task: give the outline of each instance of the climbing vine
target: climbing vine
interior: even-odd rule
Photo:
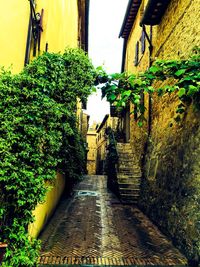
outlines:
[[[19,74],[13,75],[8,71],[2,70],[0,77],[0,154],[1,158],[0,165],[0,242],[4,242],[8,243],[8,248],[5,255],[3,265],[4,267],[13,266],[17,267],[30,266],[36,266],[36,261],[38,254],[39,242],[31,238],[28,234],[28,225],[35,220],[32,213],[38,203],[42,202],[48,189],[46,181],[53,182],[56,172],[59,171],[65,173],[66,177],[75,180],[84,172],[84,144],[77,129],[76,112],[77,97],[84,102],[90,93],[93,85],[95,71],[90,61],[87,56],[82,50],[76,49],[68,49],[63,54],[45,53],[33,61]]]
[[[195,110],[200,109],[200,73],[199,75],[200,67],[200,49],[195,48],[190,58],[181,60],[157,60],[146,72],[135,74],[119,73],[121,74],[116,73],[108,76],[103,69],[99,68],[96,84],[105,84],[101,87],[102,93],[102,97],[106,97],[109,102],[114,105],[120,110],[122,109],[130,103],[134,104],[134,117],[138,123],[138,126],[142,126],[145,119],[144,114],[146,110],[143,99],[143,94],[147,94],[151,95],[155,92],[160,97],[166,94],[176,93],[180,102],[177,107],[176,111],[177,115],[175,119],[178,121],[180,120],[180,114],[184,113],[188,105],[193,104]],[[156,86],[153,85],[157,82]]]
[[[200,107],[200,48],[195,48],[192,54],[188,59],[172,60],[157,60],[146,72],[135,74],[130,74],[126,73],[107,75],[101,67],[98,71],[97,84],[101,84],[102,96],[107,98],[110,103],[118,108],[119,111],[131,103],[133,107],[134,118],[137,122],[138,126],[142,126],[145,120],[145,106],[144,95],[152,96],[152,100],[156,99],[156,103],[164,96],[172,95],[170,99],[177,103],[176,112],[171,112],[172,105],[170,105],[170,113],[156,120],[158,115],[155,113],[160,111],[160,104],[153,114],[156,118],[153,122],[154,127],[145,145],[141,143],[138,147],[146,150],[143,165],[143,175],[141,185],[141,191],[139,205],[145,212],[173,241],[176,245],[188,258],[192,266],[197,266],[199,262],[200,249],[199,228],[199,198],[200,194],[199,179],[199,120],[198,122]],[[171,130],[170,125],[164,125],[172,115],[177,122],[185,122]],[[135,153],[141,157],[142,152],[137,152],[137,139],[140,143],[139,137],[133,134],[135,143],[134,142]],[[167,103],[163,101],[161,106],[169,105],[169,100]],[[187,119],[182,120],[188,112]],[[193,114],[189,113],[194,110]],[[141,138],[146,139],[146,136]]]

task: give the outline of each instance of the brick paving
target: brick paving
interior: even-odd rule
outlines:
[[[54,264],[48,266],[55,266],[60,264],[64,266],[86,265],[111,266],[137,265],[144,266],[148,265],[167,266],[186,266],[187,260],[158,229],[136,206],[124,205],[110,192],[106,188],[106,177],[102,176],[86,176],[84,180],[77,185],[74,191],[74,195],[69,199],[62,200],[52,219],[41,236],[42,244],[41,255],[39,259],[41,266],[48,264]]]

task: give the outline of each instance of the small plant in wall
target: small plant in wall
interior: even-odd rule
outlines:
[[[176,94],[179,101],[176,111],[177,115],[175,118],[176,121],[180,121],[180,115],[184,113],[188,106],[192,104],[195,110],[200,110],[200,49],[195,47],[190,58],[182,60],[157,60],[145,73],[133,74],[124,73],[108,75],[102,68],[98,68],[98,75],[96,80],[96,84],[105,84],[101,87],[102,93],[102,97],[106,97],[109,102],[120,110],[122,109],[130,103],[134,104],[134,117],[141,128],[145,119],[144,114],[146,109],[142,98],[143,94],[147,94],[151,95],[156,94],[160,97],[167,94]],[[163,84],[160,86],[157,84]]]
[[[39,248],[39,242],[28,235],[28,225],[35,220],[32,213],[38,203],[43,202],[47,189],[47,181],[53,181],[57,170],[65,173],[66,179],[70,178],[74,181],[84,172],[84,144],[77,129],[76,114],[76,108],[77,98],[84,101],[91,92],[95,76],[95,71],[90,61],[87,56],[82,50],[76,49],[67,49],[63,54],[45,53],[33,61],[19,74],[13,75],[8,71],[2,70],[0,76],[0,197],[1,204],[0,209],[0,242],[4,242],[8,245],[2,265],[4,267],[9,267],[13,266],[18,267],[36,266]]]

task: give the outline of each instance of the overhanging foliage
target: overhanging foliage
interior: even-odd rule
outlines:
[[[180,115],[184,112],[188,105],[193,104],[195,110],[200,109],[200,49],[195,48],[190,58],[185,60],[158,60],[145,72],[136,74],[118,73],[107,75],[102,68],[99,68],[99,74],[97,78],[96,84],[104,83],[104,86],[101,86],[102,93],[102,97],[106,97],[109,102],[119,108],[119,110],[122,109],[130,103],[134,104],[134,114],[138,124],[138,126],[142,126],[145,119],[144,115],[146,108],[142,100],[143,94],[147,94],[151,95],[155,92],[160,97],[166,94],[170,94],[175,93],[180,102],[177,107],[176,114],[177,112],[176,121],[180,121]],[[153,86],[156,82],[161,82],[161,86]]]
[[[0,153],[1,157],[0,166],[0,241],[7,242],[8,246],[3,265],[4,267],[13,266],[17,267],[30,266],[35,266],[38,254],[39,242],[30,238],[27,231],[29,223],[33,222],[34,218],[32,212],[38,204],[42,202],[48,189],[45,182],[54,180],[57,170],[65,173],[67,177],[74,180],[82,174],[84,169],[84,146],[77,128],[76,115],[76,108],[77,98],[85,100],[90,93],[94,80],[94,69],[88,58],[82,50],[76,49],[67,49],[64,54],[45,53],[33,61],[18,75],[13,75],[8,71],[2,70],[0,77]]]

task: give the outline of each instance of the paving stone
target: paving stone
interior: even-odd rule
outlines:
[[[124,205],[107,189],[107,182],[105,176],[86,176],[85,179],[76,186],[73,197],[67,199],[63,199],[53,217],[43,233],[41,235],[42,244],[41,255],[39,259],[40,266],[51,266],[68,265],[77,266],[81,265],[98,266],[134,266],[138,265],[143,266],[157,265],[161,266],[186,266],[187,260],[143,213],[136,206]]]

